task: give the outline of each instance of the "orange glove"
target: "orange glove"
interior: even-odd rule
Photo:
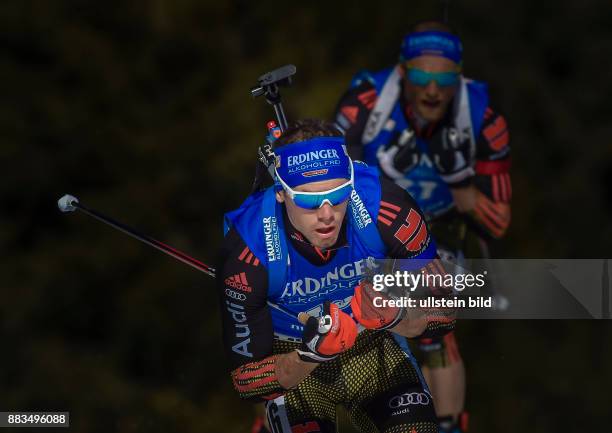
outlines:
[[[298,351],[298,355],[303,361],[312,362],[323,362],[333,359],[339,354],[347,350],[353,346],[358,333],[357,326],[353,319],[347,314],[342,311],[336,304],[326,301],[323,310],[323,316],[320,318],[310,316],[305,324],[302,341],[302,346]]]
[[[393,327],[399,323],[403,318],[405,314],[405,308],[398,307],[382,306],[378,307],[374,305],[374,298],[378,297],[382,298],[376,303],[379,304],[383,300],[390,299],[394,299],[383,292],[375,291],[370,283],[366,281],[362,281],[355,289],[354,295],[351,301],[351,308],[355,319],[367,329],[388,329]]]

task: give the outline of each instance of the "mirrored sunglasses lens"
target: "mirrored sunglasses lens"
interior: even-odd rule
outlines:
[[[332,193],[328,194],[327,198],[334,206],[342,203],[349,198],[352,190],[352,185],[347,185],[341,189]]]
[[[410,82],[417,86],[427,86],[431,81],[435,81],[438,85],[443,87],[450,86],[457,84],[459,75],[457,72],[450,72],[432,73],[424,71],[417,69],[409,69],[407,75]]]
[[[408,72],[408,80],[413,84],[417,86],[426,86],[430,80],[428,74],[423,71],[422,71],[415,69],[409,69]]]
[[[296,194],[293,200],[297,206],[307,209],[317,209],[327,200],[333,206],[340,204],[349,198],[352,189],[352,185],[348,185],[338,190],[330,193],[325,193],[318,195],[312,195]]]
[[[296,205],[302,208],[307,209],[317,209],[322,201],[322,200],[319,196],[301,195],[297,194],[293,199]]]
[[[458,80],[458,74],[453,72],[446,72],[448,73],[443,73],[437,74],[437,76],[436,80],[438,84],[439,85],[444,87],[445,86],[451,86],[457,84]]]

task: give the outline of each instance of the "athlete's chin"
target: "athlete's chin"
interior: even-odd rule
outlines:
[[[325,250],[330,248],[336,243],[337,237],[335,239],[329,240],[321,241],[318,246],[321,249]]]
[[[420,116],[427,122],[433,123],[437,122],[441,120],[444,114],[444,110],[439,108],[433,109],[428,107],[424,107],[420,110]]]
[[[422,103],[418,104],[418,113],[422,119],[427,122],[434,123],[440,121],[444,116],[448,104],[444,104],[443,101],[439,101],[435,104],[428,104]]]
[[[327,249],[331,247],[336,243],[338,236],[338,230],[334,229],[331,233],[323,235],[315,231],[313,234],[313,239],[310,240],[313,245],[321,249]]]

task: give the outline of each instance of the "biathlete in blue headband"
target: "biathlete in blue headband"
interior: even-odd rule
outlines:
[[[335,115],[337,125],[345,132],[347,147],[352,158],[379,167],[381,174],[409,192],[426,216],[442,257],[449,259],[460,259],[465,256],[480,257],[487,254],[489,243],[505,234],[510,222],[510,203],[512,192],[509,172],[510,166],[509,138],[506,120],[490,107],[486,84],[463,77],[463,47],[459,38],[444,24],[437,22],[419,23],[403,40],[399,61],[395,66],[376,72],[362,71],[355,76],[349,89],[339,102]],[[436,410],[442,421],[441,432],[459,432],[467,429],[467,415],[463,413],[465,390],[464,366],[452,332],[443,339],[422,341],[426,376],[436,399]]]
[[[224,343],[234,386],[241,398],[266,403],[267,421],[272,432],[336,432],[336,407],[343,404],[355,426],[362,432],[434,433],[437,426],[432,397],[406,342],[406,337],[438,337],[453,329],[454,318],[437,315],[415,317],[396,307],[377,308],[374,304],[372,287],[361,283],[369,262],[380,258],[421,259],[430,273],[443,273],[423,215],[409,195],[392,182],[380,179],[377,170],[349,159],[342,135],[333,124],[312,120],[298,122],[287,129],[275,143],[275,184],[266,190],[252,194],[238,209],[225,215],[226,233],[222,250],[218,283]],[[298,321],[298,313],[308,313],[307,320]]]

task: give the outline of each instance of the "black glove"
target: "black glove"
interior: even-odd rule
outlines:
[[[471,153],[469,136],[453,127],[444,127],[437,133],[432,138],[429,143],[429,151],[433,158],[433,161],[442,179],[451,186],[461,186],[468,183],[475,173],[472,167],[471,162],[472,157]]]
[[[408,128],[401,132],[394,135],[389,145],[380,147],[377,152],[377,157],[382,171],[389,177],[395,180],[404,178],[404,174],[416,167],[419,161],[419,155],[416,143],[416,136],[413,130]]]
[[[318,318],[310,316],[304,326],[302,341],[302,345],[298,351],[298,355],[302,361],[319,363],[333,359],[339,354],[347,350],[354,345],[358,333],[357,326],[353,319],[346,313],[341,310],[337,305],[326,301],[324,305],[322,317]]]

